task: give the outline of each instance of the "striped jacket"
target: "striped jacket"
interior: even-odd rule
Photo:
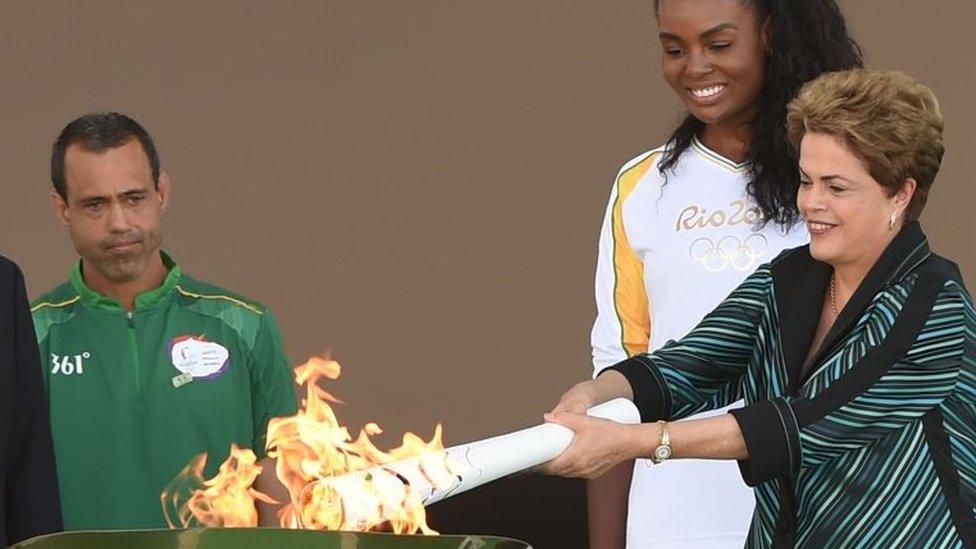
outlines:
[[[732,412],[741,427],[750,457],[739,463],[744,480],[755,489],[757,503],[746,547],[976,547],[976,524],[973,513],[976,479],[976,316],[956,265],[931,253],[918,223],[906,225],[878,260],[842,311],[805,374],[802,365],[814,335],[831,272],[830,267],[811,258],[808,247],[790,249],[760,268],[686,336],[653,353],[634,356],[612,367],[628,378],[644,421],[679,419],[744,398],[747,406]]]

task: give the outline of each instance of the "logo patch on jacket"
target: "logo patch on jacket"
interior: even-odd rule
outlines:
[[[65,355],[51,354],[51,367],[50,374],[55,375],[64,375],[68,376],[75,375],[83,375],[85,365],[91,356],[90,352],[84,350],[82,353],[71,355]]]
[[[172,364],[182,374],[173,378],[173,384],[177,387],[196,379],[208,380],[217,378],[230,368],[230,355],[228,349],[218,343],[206,340],[205,335],[195,336],[183,335],[170,339],[168,346]]]

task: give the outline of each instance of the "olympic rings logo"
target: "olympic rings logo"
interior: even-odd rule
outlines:
[[[742,240],[734,236],[727,236],[721,239],[717,243],[706,237],[699,238],[693,242],[689,248],[689,253],[692,258],[702,264],[706,270],[713,273],[720,272],[730,267],[740,271],[749,271],[758,266],[759,260],[765,253],[768,246],[768,242],[765,236],[757,232]]]

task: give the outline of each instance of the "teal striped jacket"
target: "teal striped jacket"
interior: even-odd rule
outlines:
[[[808,246],[788,251],[761,267],[685,337],[649,354],[636,355],[611,368],[627,376],[644,421],[679,419],[743,399],[747,405],[732,412],[741,427],[750,457],[739,464],[745,482],[754,487],[757,502],[746,547],[976,547],[976,524],[973,511],[976,490],[976,318],[971,299],[954,264],[931,253],[918,223],[905,226],[877,261],[840,314],[806,372],[802,365],[810,349],[832,268],[811,258]]]

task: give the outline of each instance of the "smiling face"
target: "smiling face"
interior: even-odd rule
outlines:
[[[88,151],[77,145],[68,146],[65,156],[66,197],[62,198],[57,192],[51,192],[55,211],[63,225],[67,227],[76,250],[83,259],[85,277],[94,276],[109,283],[122,284],[138,281],[145,276],[151,264],[157,261],[162,238],[161,216],[167,202],[169,186],[167,177],[162,174],[158,185],[153,181],[149,161],[140,143],[134,138],[120,146],[99,152]]]
[[[915,189],[915,181],[909,178],[900,190],[893,194],[872,177],[865,163],[853,154],[843,142],[830,135],[819,133],[807,133],[802,139],[800,147],[800,184],[797,200],[797,206],[806,223],[811,236],[810,249],[812,257],[838,268],[859,267],[865,272],[872,266],[897,233],[903,223],[905,209]],[[889,227],[892,215],[896,216],[894,228]]]
[[[753,116],[753,106],[763,86],[765,67],[764,57],[769,33],[768,23],[758,21],[755,9],[746,0],[661,0],[658,7],[658,16],[662,54],[661,63],[663,76],[695,118],[708,125],[728,123],[737,124],[748,122]]]

